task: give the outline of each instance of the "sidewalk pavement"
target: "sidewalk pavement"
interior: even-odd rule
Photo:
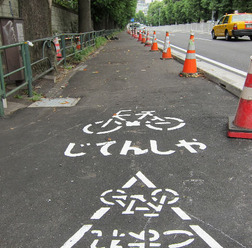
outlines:
[[[214,82],[220,86],[233,94],[238,97],[240,96],[246,77],[239,75],[234,72],[228,71],[211,64],[204,61],[197,57],[197,66],[200,71],[203,72],[205,77]],[[86,61],[81,63],[75,68],[65,73],[64,77],[57,81],[53,80],[48,80],[48,76],[35,82],[37,91],[42,93],[46,98],[53,98],[57,96],[59,97],[66,88],[71,77],[73,77],[76,72],[83,70],[83,67],[87,67],[88,61]],[[7,99],[7,107],[5,110],[5,115],[7,116],[11,114],[20,109],[26,108],[33,103],[26,97],[23,99],[15,99],[11,97]],[[171,44],[172,57],[183,65],[186,55],[176,49],[173,49]],[[129,40],[130,39],[136,41],[135,45],[142,49],[147,50],[150,48],[143,48],[142,44],[132,37],[123,32],[120,35],[119,33],[120,39],[126,40],[125,39]],[[162,51],[165,42],[158,40],[158,48]],[[89,57],[99,56],[99,50]],[[157,68],[157,70],[164,70],[161,68]],[[143,59],[142,63],[143,65],[145,61]],[[115,40],[111,42],[118,42]],[[124,55],[127,56],[127,54]]]
[[[195,243],[194,248],[210,247],[201,237],[207,233],[207,241],[211,240],[211,247],[228,247],[232,248],[251,247],[251,191],[249,186],[251,181],[251,140],[230,139],[226,137],[228,116],[234,113],[238,103],[237,98],[203,76],[192,78],[178,77],[184,66],[175,60],[161,60],[161,52],[150,52],[150,47],[145,47],[123,31],[118,35],[119,39],[110,42],[58,83],[49,83],[45,89],[43,84],[39,85],[49,99],[58,99],[58,107],[50,103],[49,107],[28,107],[16,112],[8,118],[1,119],[0,160],[1,167],[0,184],[1,191],[0,216],[1,247],[75,247],[89,247],[96,238],[101,238],[100,247],[110,247],[111,242],[117,238],[113,231],[141,234],[148,230],[154,230],[160,237],[161,247],[168,247],[168,238],[172,239],[169,244],[182,241],[174,240],[174,236],[163,236],[164,232],[171,230],[189,230],[194,233]],[[169,200],[181,198],[176,205],[159,205],[153,200],[154,207],[148,213],[157,213],[157,207],[161,206],[160,217],[149,219],[140,209],[135,215],[122,213],[130,210],[132,201],[138,196],[146,193],[148,198],[156,195],[153,188],[161,193],[163,189],[171,189],[174,196],[168,195]],[[110,210],[106,215],[103,207],[108,205],[100,200],[104,192],[116,192],[121,188],[128,196],[127,201],[130,205],[124,208],[119,204],[105,209]],[[121,237],[124,247],[137,240],[135,236]],[[181,211],[191,215],[184,217],[171,210],[171,206],[181,207]],[[77,236],[82,239],[75,245],[63,245]],[[78,231],[92,226],[92,229],[82,238]],[[140,172],[148,179],[146,185],[142,179],[135,176]],[[194,231],[191,226],[201,228],[201,233]],[[104,236],[98,237],[97,230],[102,230]],[[67,107],[71,98],[75,104]],[[221,246],[215,246],[217,241]],[[108,199],[114,195],[107,195]]]

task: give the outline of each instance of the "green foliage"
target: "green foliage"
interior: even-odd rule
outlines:
[[[40,101],[43,96],[42,94],[35,92],[37,91],[32,91],[33,96],[29,99],[34,102],[39,101]]]
[[[159,25],[159,21],[160,23],[160,25],[164,25],[166,21],[165,16],[165,6],[164,2],[154,1],[154,2],[150,4],[148,11],[147,20],[149,25],[150,24],[151,24],[155,26]]]
[[[15,95],[14,98],[19,99],[23,99],[23,96],[21,95]]]
[[[95,45],[96,49],[97,49],[102,46],[106,44],[107,43],[107,39],[103,37],[97,37],[95,41]]]
[[[70,53],[74,53],[74,55],[69,58],[68,59],[68,65],[64,68],[70,70],[73,68],[73,64],[78,64],[78,63],[87,59],[89,55],[96,51],[99,48],[107,43],[107,39],[103,37],[97,37],[95,40],[95,44],[94,46],[90,46],[83,48],[84,49],[80,51],[75,49],[71,49]]]
[[[53,0],[53,2],[67,8],[72,9],[76,11],[78,11],[78,0]]]
[[[134,18],[137,2],[137,0],[119,0],[121,1],[115,0],[91,0],[91,6],[92,18],[95,23],[108,22],[114,22],[114,26],[122,27],[126,26],[126,25],[133,16]]]
[[[152,4],[151,2],[148,12],[147,18],[149,23],[153,25],[158,25],[160,20],[161,25],[180,23],[187,23],[205,21],[211,20],[212,16],[212,12],[215,13],[214,18],[216,20],[221,16],[227,13],[233,13],[236,9],[240,12],[252,12],[252,0],[164,0],[161,2],[154,1]],[[162,9],[159,11],[160,7]]]
[[[138,22],[142,23],[143,24],[147,24],[147,19],[143,12],[144,11],[138,11],[140,12],[136,13],[135,17],[135,21]]]
[[[91,7],[92,19],[94,23],[94,25],[98,24],[103,25],[107,28],[106,26],[109,22],[111,24],[109,28],[120,27],[124,27],[135,14],[137,4],[137,0],[91,0]],[[65,7],[78,11],[78,2],[81,1],[85,1],[83,0],[53,0],[53,2]]]

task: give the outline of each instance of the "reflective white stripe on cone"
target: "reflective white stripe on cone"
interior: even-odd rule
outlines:
[[[234,116],[230,116],[229,118],[228,137],[239,138],[243,138],[252,139],[252,55],[250,58],[250,67],[247,75],[242,93],[239,102],[235,118]]]

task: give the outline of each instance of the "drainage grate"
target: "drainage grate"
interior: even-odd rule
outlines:
[[[81,98],[43,98],[39,101],[37,101],[30,105],[29,107],[63,107],[72,107],[76,105],[80,99]]]

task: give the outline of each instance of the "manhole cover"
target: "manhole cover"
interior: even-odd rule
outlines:
[[[80,98],[47,98],[43,98],[39,101],[37,101],[30,105],[29,107],[71,107],[76,105],[80,99]]]

